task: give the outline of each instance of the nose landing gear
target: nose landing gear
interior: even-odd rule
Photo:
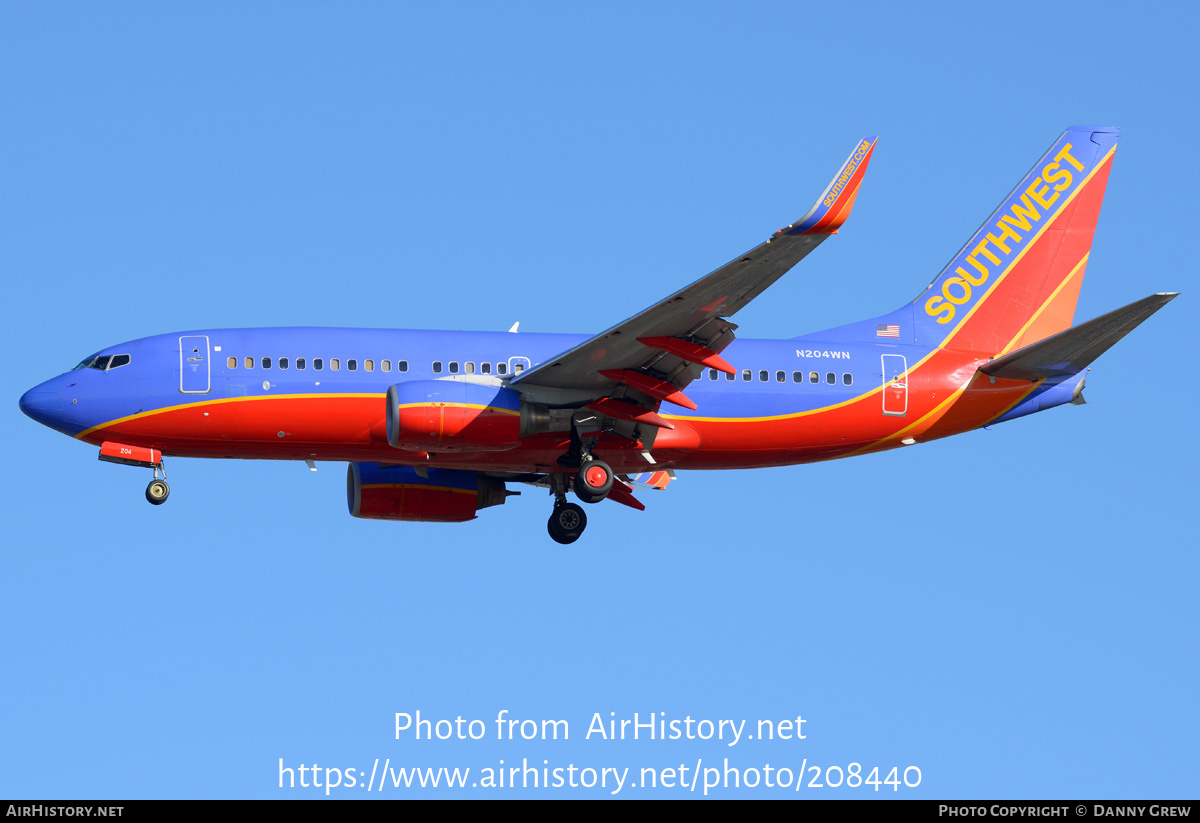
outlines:
[[[147,486],[145,494],[147,501],[154,505],[160,505],[165,502],[169,495],[170,491],[169,486],[165,480],[155,479]]]
[[[166,501],[170,492],[170,487],[166,481],[165,466],[160,455],[158,464],[151,465],[154,473],[154,478],[148,485],[146,489],[145,494],[147,501],[153,505],[160,505]]]
[[[145,494],[147,501],[153,505],[161,505],[169,497],[170,489],[166,481],[165,464],[162,453],[158,448],[130,445],[106,440],[102,445],[98,457],[102,461],[131,466],[152,468],[153,472],[153,479],[147,487]]]

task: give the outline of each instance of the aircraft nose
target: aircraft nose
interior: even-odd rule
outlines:
[[[61,417],[63,405],[63,379],[61,375],[36,386],[24,393],[19,401],[19,406],[22,412],[39,423],[47,424]]]

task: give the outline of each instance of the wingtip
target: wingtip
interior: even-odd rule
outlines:
[[[822,194],[818,201],[801,220],[784,230],[788,234],[835,234],[849,216],[878,138],[873,134],[860,140],[851,154]]]

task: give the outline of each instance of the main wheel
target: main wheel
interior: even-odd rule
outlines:
[[[167,500],[170,490],[168,485],[165,480],[155,479],[147,486],[145,494],[147,500],[154,505],[160,505]]]
[[[614,476],[610,467],[602,461],[593,460],[584,463],[576,474],[573,486],[575,492],[580,499],[588,503],[594,503],[604,499],[612,488],[614,481]]]
[[[586,516],[583,510],[578,504],[566,503],[556,506],[548,521],[548,532],[555,541],[561,544],[569,544],[575,542],[582,533],[586,526]]]

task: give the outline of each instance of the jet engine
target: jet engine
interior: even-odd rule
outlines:
[[[507,450],[516,447],[522,434],[522,419],[530,414],[517,391],[502,387],[447,380],[404,382],[388,388],[386,422],[388,442],[392,447],[415,451]]]
[[[474,471],[430,468],[419,474],[415,468],[374,463],[349,463],[347,480],[347,500],[350,514],[356,517],[373,519],[442,522],[460,522],[475,519],[477,510],[503,504],[509,493],[503,482]]]

